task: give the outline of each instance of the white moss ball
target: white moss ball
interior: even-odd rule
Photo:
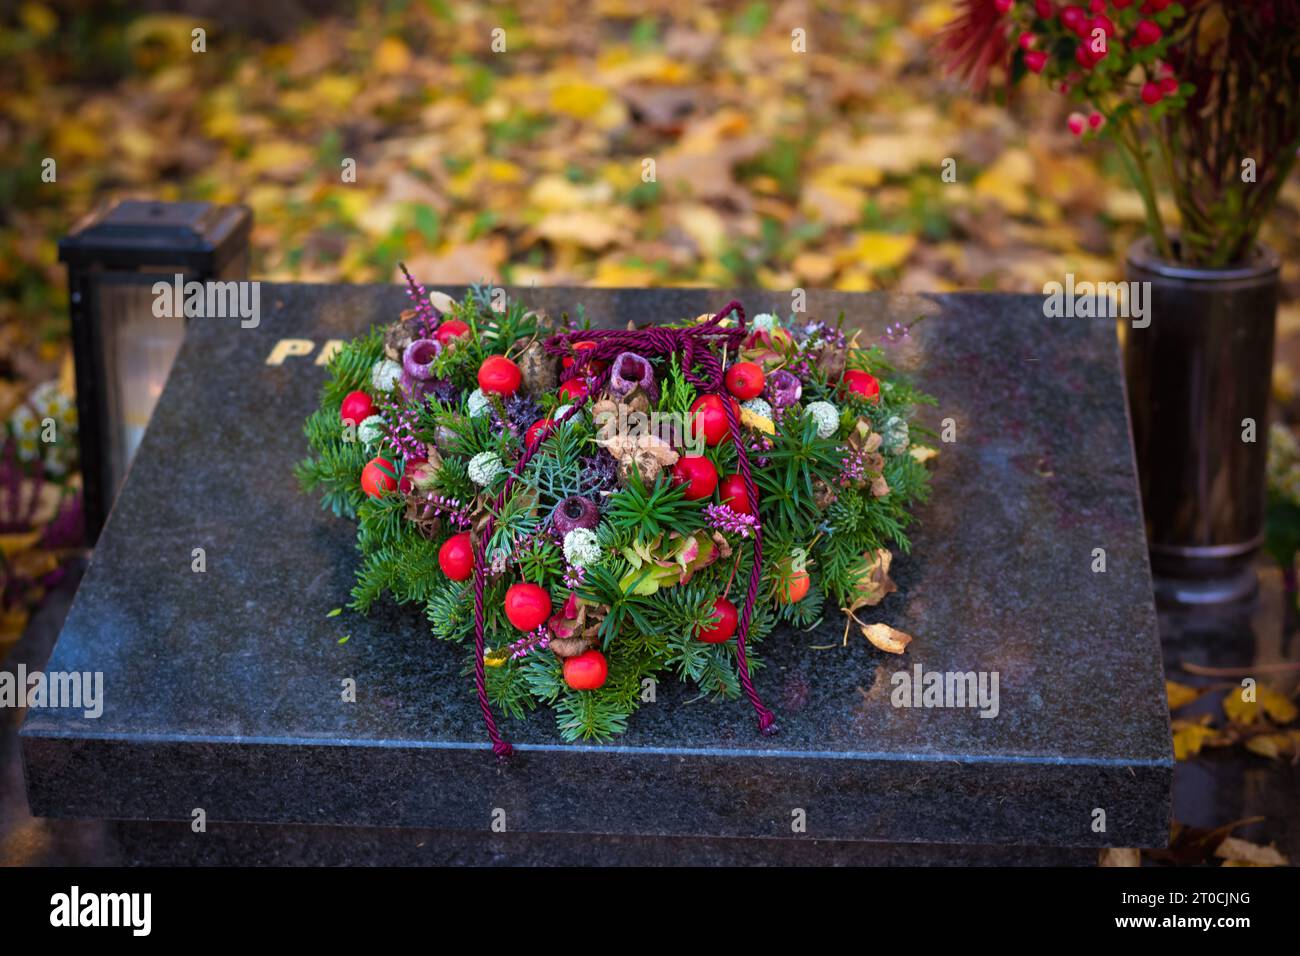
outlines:
[[[838,409],[831,403],[824,401],[811,402],[804,411],[816,421],[818,434],[821,438],[828,438],[833,436],[838,432],[840,421],[840,414]]]
[[[356,435],[358,440],[365,445],[369,445],[378,441],[383,437],[385,420],[382,416],[375,414],[363,419],[357,427]]]
[[[761,313],[752,317],[751,324],[752,330],[770,332],[775,328],[779,326],[779,322],[775,316],[769,313]]]
[[[476,418],[488,412],[490,405],[489,401],[481,389],[476,389],[467,396],[467,409],[470,417]]]
[[[503,468],[501,460],[495,452],[487,451],[478,454],[471,458],[467,466],[469,478],[476,484],[482,487],[488,486]]]
[[[579,567],[586,567],[596,563],[600,560],[602,553],[597,534],[594,530],[586,528],[576,528],[566,533],[563,540],[563,548],[566,559],[570,564]]]
[[[882,445],[886,451],[893,453],[901,453],[909,447],[910,441],[910,430],[907,422],[902,418],[896,415],[888,418],[885,422],[882,429]]]
[[[396,388],[400,382],[402,371],[402,366],[398,362],[384,358],[376,362],[372,368],[371,375],[371,385],[377,392],[386,393]]]

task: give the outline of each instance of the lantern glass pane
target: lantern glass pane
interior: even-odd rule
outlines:
[[[178,317],[156,317],[153,310],[155,298],[150,284],[101,282],[99,286],[99,331],[101,336],[108,424],[107,448],[112,490],[115,494],[143,435],[185,334],[185,320]]]

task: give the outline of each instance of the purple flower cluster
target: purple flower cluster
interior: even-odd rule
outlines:
[[[704,508],[705,517],[711,527],[716,530],[746,538],[753,534],[758,522],[756,516],[738,512],[725,505],[709,505]]]
[[[565,586],[571,591],[576,590],[584,583],[585,577],[585,569],[579,566],[568,564],[566,563],[565,571],[562,579]]]

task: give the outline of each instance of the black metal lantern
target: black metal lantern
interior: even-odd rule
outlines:
[[[178,283],[246,279],[252,212],[245,206],[220,206],[205,202],[124,201],[86,217],[59,244],[59,257],[68,267],[87,540],[95,542],[163,387],[185,332],[184,309],[159,317],[153,285],[162,281]]]

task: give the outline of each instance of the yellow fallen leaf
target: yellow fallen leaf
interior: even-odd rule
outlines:
[[[692,239],[700,253],[707,256],[717,256],[724,251],[727,241],[727,228],[720,215],[710,207],[702,204],[687,204],[676,210],[676,220],[681,229]]]
[[[14,556],[31,548],[40,540],[42,532],[38,531],[23,533],[0,534],[0,552],[6,559],[10,559]]]
[[[1300,731],[1290,731],[1258,735],[1248,738],[1244,744],[1247,750],[1258,755],[1271,759],[1280,759],[1284,757],[1290,757],[1300,752]]]
[[[976,195],[991,199],[1012,215],[1025,215],[1030,209],[1028,190],[1034,179],[1034,164],[1029,154],[1024,149],[1010,149],[1003,152],[993,164],[977,176],[973,186]]]
[[[867,268],[874,272],[892,269],[904,262],[915,247],[917,240],[915,235],[871,231],[861,233],[853,249],[854,256]]]
[[[913,445],[910,449],[910,453],[913,458],[920,463],[924,463],[937,457],[939,453],[937,450],[931,447],[919,445]]]
[[[550,105],[553,110],[580,119],[591,118],[601,112],[610,101],[611,94],[603,87],[578,79],[558,83],[552,90],[550,96]]]
[[[1198,699],[1201,695],[1201,691],[1186,685],[1172,681],[1166,681],[1166,691],[1169,710],[1176,710]]]
[[[1201,721],[1176,720],[1172,722],[1173,738],[1173,747],[1176,760],[1182,761],[1199,753],[1205,744],[1217,741],[1220,735],[1218,730],[1207,725],[1209,718],[1207,714]]]
[[[912,640],[911,636],[901,631],[882,623],[875,623],[867,625],[861,625],[861,629],[865,637],[876,647],[889,653],[902,654]]]
[[[1277,724],[1287,724],[1297,718],[1297,706],[1283,694],[1264,684],[1255,684],[1253,700],[1246,700],[1246,688],[1235,688],[1226,695],[1222,703],[1225,714],[1235,723],[1247,726],[1254,724],[1260,717],[1261,711]]]
[[[374,63],[376,70],[382,74],[398,74],[406,72],[410,66],[412,57],[409,49],[401,39],[394,37],[387,37],[380,42],[374,53]]]

